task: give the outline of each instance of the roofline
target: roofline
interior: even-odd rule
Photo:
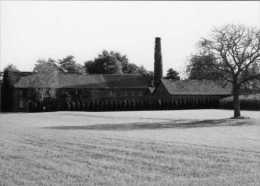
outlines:
[[[231,93],[229,94],[170,94],[170,96],[222,96],[220,95],[224,96],[228,96],[233,95]]]
[[[165,86],[164,82],[162,81],[163,79],[162,77],[160,80],[161,84],[160,82],[157,87],[154,87],[154,92],[153,90],[152,95],[156,94],[157,91],[160,85],[162,85],[170,97],[171,95],[168,90]]]
[[[170,96],[172,95],[166,87],[165,84],[164,80],[166,80],[167,82],[167,80],[162,78],[161,80],[160,80],[162,85],[163,85],[164,88]],[[168,81],[169,81],[169,80],[168,79]]]
[[[30,89],[45,88],[60,89],[146,89],[149,87],[15,87],[13,88],[22,89]]]

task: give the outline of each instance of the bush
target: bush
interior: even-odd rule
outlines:
[[[240,105],[241,109],[250,110],[260,110],[260,94],[250,94],[248,95],[242,95],[238,98],[240,98]],[[229,97],[227,97],[220,100],[219,105],[220,103],[220,108],[231,109],[233,108],[233,97],[231,96]]]

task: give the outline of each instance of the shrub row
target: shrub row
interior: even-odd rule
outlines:
[[[250,110],[260,110],[260,94],[252,94],[248,95],[241,95],[240,98],[240,107],[241,109]],[[233,107],[233,97],[231,96],[232,97],[227,97],[220,100],[219,104],[220,108],[228,109],[232,109]]]

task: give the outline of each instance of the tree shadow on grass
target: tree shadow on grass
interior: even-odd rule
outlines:
[[[75,126],[63,126],[43,127],[49,129],[71,130],[98,130],[107,131],[111,130],[116,131],[139,130],[152,129],[159,129],[180,128],[187,128],[206,127],[227,126],[236,126],[247,125],[252,124],[247,120],[243,120],[223,119],[219,119],[215,120],[173,120],[169,122],[158,122],[150,123],[140,122],[130,123],[108,124],[87,125]]]

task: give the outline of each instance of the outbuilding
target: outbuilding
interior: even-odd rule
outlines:
[[[154,90],[153,97],[157,99],[160,107],[168,109],[179,108],[201,108],[205,107],[207,108],[211,107],[215,108],[218,107],[219,101],[221,98],[226,97],[231,95],[231,89],[229,85],[225,85],[220,82],[218,82],[207,80],[173,80],[161,79],[159,86]]]

